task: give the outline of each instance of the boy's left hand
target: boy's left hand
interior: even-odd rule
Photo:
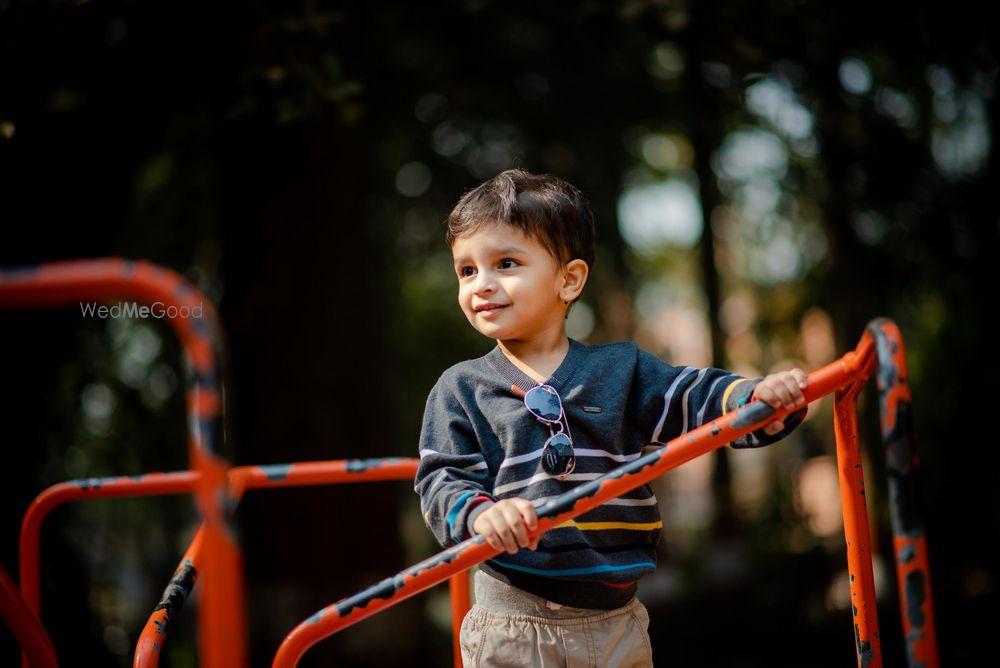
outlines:
[[[801,369],[796,368],[789,371],[784,371],[769,375],[763,378],[754,389],[752,398],[760,400],[776,409],[786,408],[791,409],[800,408],[805,405],[805,398],[802,391],[809,385],[806,375]],[[765,426],[762,430],[768,435],[774,435],[782,431],[785,426],[783,420],[777,420]]]

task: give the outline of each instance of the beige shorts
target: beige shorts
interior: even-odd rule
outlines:
[[[646,609],[636,597],[623,607],[611,610],[595,610],[561,606],[503,583],[481,572],[475,572],[476,603],[463,620],[460,637],[464,668],[547,668],[557,666],[571,668],[647,668],[653,666],[652,653],[648,633],[649,616]]]

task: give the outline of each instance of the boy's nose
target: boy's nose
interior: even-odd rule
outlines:
[[[496,288],[494,278],[490,272],[480,272],[477,275],[474,285],[474,291],[478,294],[486,294],[494,292]]]

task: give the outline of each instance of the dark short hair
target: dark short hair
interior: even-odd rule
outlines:
[[[575,259],[583,259],[592,269],[594,260],[594,218],[587,201],[579,190],[564,180],[549,174],[535,175],[520,169],[509,169],[486,181],[462,196],[448,217],[446,239],[450,246],[459,238],[474,233],[488,224],[505,223],[536,239],[562,264]]]

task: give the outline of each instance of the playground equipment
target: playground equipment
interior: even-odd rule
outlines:
[[[71,305],[84,300],[136,300],[181,308],[204,304],[204,318],[170,318],[193,368],[187,391],[190,471],[64,483],[43,492],[25,515],[21,548],[21,589],[18,593],[0,568],[0,611],[22,645],[27,666],[56,666],[55,649],[41,625],[37,561],[38,525],[50,509],[63,501],[106,496],[194,492],[203,524],[138,641],[135,666],[155,666],[171,620],[198,579],[204,596],[199,607],[199,649],[204,666],[243,666],[247,661],[240,551],[223,505],[234,506],[249,488],[411,478],[416,468],[414,459],[298,463],[276,467],[230,467],[217,448],[221,407],[217,385],[217,323],[210,302],[174,273],[146,263],[113,259],[50,264],[30,269],[0,273],[0,308]],[[810,374],[805,398],[810,402],[829,394],[835,394],[835,431],[858,666],[876,668],[882,665],[868,521],[857,424],[857,397],[874,371],[879,398],[901,616],[909,666],[935,668],[939,665],[926,539],[917,509],[914,472],[918,464],[911,437],[910,394],[903,340],[895,324],[883,318],[870,323],[854,351]],[[292,630],[278,649],[273,662],[275,668],[295,666],[308,649],[321,640],[451,577],[454,632],[468,605],[467,569],[498,554],[479,536],[448,549],[376,585],[318,611]],[[791,412],[754,402],[686,434],[598,479],[581,485],[537,508],[540,534]]]
[[[217,574],[204,585],[198,635],[203,664],[216,668],[246,664],[246,626],[241,553],[227,515],[218,502],[226,497],[227,475],[230,465],[219,447],[222,432],[221,403],[218,380],[218,322],[212,303],[178,274],[145,262],[108,259],[48,264],[0,273],[0,307],[57,307],[76,306],[85,301],[112,302],[130,300],[149,306],[157,305],[176,316],[165,318],[178,337],[191,368],[191,376],[187,378],[188,450],[192,470],[198,473],[195,489],[196,505],[205,525],[206,570]],[[189,314],[197,308],[203,317],[179,317],[182,312]]]

